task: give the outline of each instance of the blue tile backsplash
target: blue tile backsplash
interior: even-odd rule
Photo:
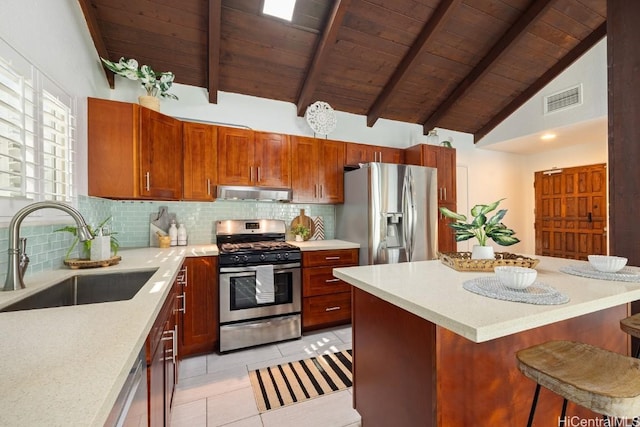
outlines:
[[[188,232],[189,244],[206,244],[215,242],[215,221],[223,219],[283,219],[288,226],[295,217],[300,214],[300,209],[305,209],[305,214],[310,217],[323,216],[326,240],[334,238],[335,226],[335,207],[331,205],[299,204],[288,204],[268,202],[228,201],[220,200],[213,202],[119,201],[84,196],[79,196],[78,208],[88,223],[94,227],[110,216],[109,228],[114,232],[122,248],[144,247],[149,245],[149,223],[151,214],[157,214],[162,206],[167,206],[169,213],[176,214],[177,222],[184,224]],[[26,223],[21,226],[21,237],[27,237],[27,253],[31,259],[27,275],[61,267],[66,253],[73,241],[73,236],[68,232],[53,232],[65,224],[43,225],[30,225]],[[0,284],[4,283],[7,270],[8,227],[0,227]],[[73,250],[71,257],[78,257],[77,249]],[[74,224],[70,218],[69,224]],[[287,239],[293,239],[288,234]]]

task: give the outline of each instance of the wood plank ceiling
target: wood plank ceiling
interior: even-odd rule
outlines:
[[[218,90],[295,103],[301,117],[309,104],[319,100],[327,102],[336,110],[367,116],[367,126],[373,126],[379,118],[422,124],[426,133],[435,126],[470,133],[479,140],[603,37],[606,33],[606,0],[298,0],[291,23],[263,15],[261,0],[79,0],[99,55],[116,61],[121,57],[134,58],[158,71],[173,71],[177,82],[209,89],[209,101],[216,103]],[[105,70],[112,86],[114,77]]]

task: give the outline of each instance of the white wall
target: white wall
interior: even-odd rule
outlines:
[[[189,120],[197,120],[248,127],[257,130],[307,136],[313,136],[313,132],[303,117],[297,117],[297,107],[292,103],[224,92],[219,92],[217,105],[208,103],[208,90],[198,87],[175,84],[170,91],[179,97],[179,101],[161,98],[161,110],[164,114]],[[338,140],[404,148],[426,139],[422,134],[422,126],[402,122],[380,119],[372,128],[366,127],[366,116],[336,111],[337,127],[327,138]],[[115,87],[108,96],[112,99],[127,102],[136,102],[137,96],[144,94],[139,83],[117,76]]]
[[[495,143],[505,141],[551,129],[564,127],[571,124],[579,123],[607,116],[607,49],[605,37],[575,62],[505,120],[479,141],[479,146],[485,146]],[[583,104],[544,115],[544,97],[567,89],[581,83],[583,90]]]

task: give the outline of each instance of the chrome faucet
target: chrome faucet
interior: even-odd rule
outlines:
[[[29,259],[26,253],[26,238],[20,238],[19,230],[23,219],[31,213],[38,210],[51,208],[61,210],[69,214],[75,221],[77,225],[78,237],[80,241],[93,240],[93,236],[80,212],[68,205],[59,202],[51,201],[45,201],[43,202],[38,202],[28,205],[17,212],[13,217],[9,226],[9,243],[8,254],[9,258],[7,275],[3,290],[6,291],[16,290],[20,288],[25,288],[23,278],[29,263]]]

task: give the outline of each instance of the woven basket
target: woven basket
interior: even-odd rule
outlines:
[[[460,271],[489,272],[493,272],[495,266],[515,266],[533,268],[539,263],[538,259],[529,258],[521,255],[504,252],[495,252],[495,259],[471,259],[471,252],[455,252],[451,253],[440,253],[439,258],[442,263],[455,270]]]

